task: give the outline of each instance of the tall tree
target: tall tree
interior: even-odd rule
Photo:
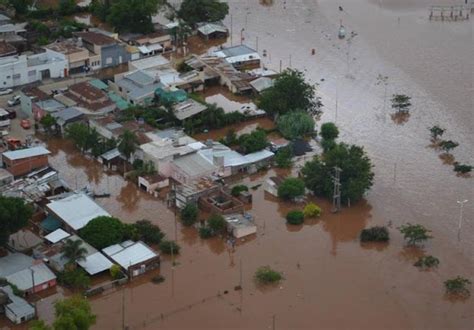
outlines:
[[[313,160],[306,163],[301,172],[307,188],[313,191],[317,195],[321,195],[332,199],[333,192],[333,179],[334,169],[336,166],[342,169],[341,176],[341,195],[343,200],[347,200],[356,201],[362,198],[364,193],[372,186],[374,175],[371,162],[362,147],[342,143],[336,145],[328,151],[324,153],[322,157],[316,156]]]
[[[214,22],[222,20],[226,17],[229,11],[228,4],[217,0],[184,0],[181,5],[178,11],[178,17],[187,22],[189,25],[194,26],[200,22]]]
[[[268,113],[275,116],[299,110],[307,112],[313,115],[318,115],[321,111],[322,104],[319,97],[316,97],[315,90],[315,86],[310,84],[305,81],[305,77],[303,73],[297,70],[287,69],[276,79],[274,85],[263,92],[259,101],[259,107]]]
[[[0,246],[5,246],[8,242],[9,236],[24,227],[28,224],[28,220],[32,217],[33,211],[31,207],[25,203],[23,199],[12,197],[6,197],[0,196]]]
[[[95,324],[96,318],[92,313],[91,307],[87,299],[79,296],[73,296],[73,297],[55,302],[55,313],[56,317],[53,326],[55,330],[69,330],[73,329],[80,330],[88,330],[91,326]]]
[[[117,32],[122,32],[145,33],[153,32],[154,29],[152,21],[152,16],[157,13],[164,2],[163,0],[117,0],[112,3],[110,10],[106,20],[114,27]]]
[[[135,151],[138,144],[138,140],[136,136],[133,132],[127,130],[119,137],[119,141],[117,146],[119,151],[129,160]]]
[[[68,239],[65,243],[61,250],[62,254],[69,260],[68,264],[73,265],[78,261],[85,260],[85,256],[87,252],[87,250],[82,246],[83,242],[82,240],[74,240]]]

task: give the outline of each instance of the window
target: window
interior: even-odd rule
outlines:
[[[32,77],[36,76],[36,70],[33,70],[28,72],[28,77]]]
[[[17,73],[19,74],[14,74],[13,77],[14,81],[16,79],[21,79],[21,74]]]
[[[107,66],[108,65],[113,63],[113,61],[112,57],[107,57],[106,62]]]
[[[12,77],[9,75],[5,77],[8,79],[10,79]]]

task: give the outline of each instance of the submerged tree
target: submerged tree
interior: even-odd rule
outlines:
[[[403,94],[394,94],[391,101],[392,101],[392,108],[396,109],[400,113],[408,113],[411,106],[411,97],[408,96]]]
[[[320,98],[316,97],[316,91],[315,86],[310,84],[305,81],[305,77],[303,73],[297,70],[287,69],[276,79],[274,85],[263,92],[259,101],[259,107],[264,110],[269,114],[275,116],[299,110],[306,112],[312,115],[317,115],[321,113],[322,102],[320,102]]]
[[[442,128],[437,125],[435,125],[430,128],[429,129],[431,136],[432,140],[436,141],[445,133],[445,129]]]
[[[448,154],[454,149],[459,146],[459,143],[455,142],[451,140],[444,140],[439,143],[440,148],[446,152]]]
[[[418,267],[422,269],[428,269],[438,267],[439,263],[440,263],[438,258],[434,257],[434,256],[429,255],[427,256],[423,256],[418,259],[414,264],[415,267]]]
[[[468,296],[470,295],[470,291],[469,286],[471,285],[471,281],[470,280],[460,276],[458,276],[455,278],[446,280],[444,283],[446,290],[447,293],[450,294],[462,296]]]
[[[177,13],[179,18],[187,22],[189,25],[194,26],[198,23],[203,22],[215,22],[223,20],[227,15],[229,11],[229,7],[227,3],[216,0],[183,0]]]
[[[429,239],[434,238],[428,234],[432,231],[427,229],[423,226],[419,224],[414,225],[410,223],[408,223],[403,225],[398,228],[400,232],[404,235],[405,240],[407,240],[409,245],[416,245]]]
[[[282,115],[277,121],[277,125],[278,129],[283,136],[288,139],[292,140],[306,136],[315,132],[314,129],[315,123],[313,117],[309,114],[305,112],[301,111],[296,111]]]

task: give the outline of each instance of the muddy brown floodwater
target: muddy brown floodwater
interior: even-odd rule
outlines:
[[[437,123],[447,128],[446,137],[461,142],[454,154],[456,160],[472,164],[474,138],[472,132],[472,22],[431,22],[427,21],[426,0],[396,1],[340,0],[337,4],[330,0],[273,1],[270,6],[261,6],[258,1],[229,1],[233,22],[233,40],[238,40],[242,28],[247,43],[254,48],[258,37],[259,50],[267,49],[266,66],[278,70],[279,62],[303,70],[312,82],[318,82],[325,109],[322,121],[336,121],[341,130],[341,140],[365,146],[375,165],[375,184],[365,200],[337,214],[331,214],[328,201],[316,199],[323,209],[322,218],[308,221],[302,226],[286,226],[284,218],[286,212],[301,205],[281,202],[264,192],[262,185],[267,177],[286,173],[272,171],[259,173],[243,180],[252,188],[254,213],[258,227],[258,235],[238,243],[235,253],[229,253],[221,239],[201,240],[194,229],[183,228],[163,202],[145,194],[119,176],[104,173],[99,164],[86,159],[64,141],[50,140],[49,147],[53,152],[51,163],[73,187],[89,185],[97,192],[111,192],[111,198],[96,200],[111,213],[127,223],[146,218],[163,228],[169,238],[176,237],[183,250],[172,268],[170,258],[164,258],[160,271],[167,280],[157,286],[149,280],[155,273],[141,277],[122,290],[107,292],[90,300],[97,317],[96,329],[118,329],[124,324],[131,329],[289,329],[473,329],[474,298],[454,301],[444,295],[443,280],[459,275],[474,279],[474,204],[472,179],[457,177],[450,166],[442,162],[437,151],[430,147],[427,127]],[[420,223],[433,230],[433,238],[421,249],[406,248],[396,227],[407,222]],[[392,122],[388,96],[399,91],[413,96],[411,115],[402,125]],[[357,239],[361,229],[377,224],[388,225],[391,237],[390,243],[382,245],[361,245]],[[264,264],[283,272],[285,280],[276,287],[260,288],[253,280],[254,271]],[[435,255],[441,262],[437,270],[420,272],[413,264],[417,257],[424,254]],[[465,220],[460,242],[457,239],[458,208],[456,200],[471,199],[464,209]],[[336,39],[340,19],[349,31],[358,34],[349,42]],[[226,133],[225,129],[218,133],[212,132],[199,138],[217,138]],[[377,78],[380,74],[388,77],[386,88]],[[243,290],[234,291],[236,285],[241,285]],[[311,48],[316,48],[316,56],[311,55]],[[230,16],[225,23],[230,26]]]

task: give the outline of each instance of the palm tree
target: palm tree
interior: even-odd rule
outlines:
[[[132,155],[135,151],[138,144],[138,140],[136,135],[132,132],[128,130],[125,130],[123,134],[119,137],[119,142],[117,146],[118,149],[126,158],[129,162]],[[125,162],[124,164],[124,175],[125,173]]]
[[[85,256],[87,252],[87,250],[82,246],[83,242],[82,240],[74,240],[68,239],[63,246],[61,250],[61,251],[66,258],[69,259],[68,264],[73,265],[78,261],[85,260]]]

